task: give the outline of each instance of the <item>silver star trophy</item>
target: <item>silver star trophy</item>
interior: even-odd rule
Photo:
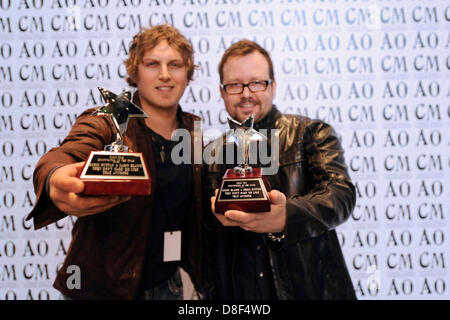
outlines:
[[[242,122],[239,122],[233,119],[228,118],[228,122],[231,130],[226,136],[226,143],[234,143],[238,146],[238,150],[243,150],[244,154],[244,163],[235,167],[234,169],[236,174],[244,176],[247,172],[252,172],[252,168],[249,164],[249,147],[251,142],[262,141],[266,141],[268,138],[254,129],[253,130],[254,118],[253,114]]]
[[[148,115],[140,108],[131,101],[131,92],[127,91],[119,95],[117,95],[103,88],[98,87],[99,90],[106,104],[93,112],[93,115],[104,116],[111,116],[116,132],[116,140],[109,145],[104,147],[104,151],[117,152],[127,152],[129,147],[123,144],[123,140],[128,124],[130,117],[148,117]]]
[[[268,140],[264,135],[253,129],[254,116],[253,114],[242,122],[231,119],[227,119],[231,130],[226,136],[226,142],[236,143],[238,147],[238,151],[243,153],[243,163],[225,172],[215,201],[215,213],[223,213],[228,210],[240,210],[246,212],[250,212],[261,213],[270,211],[270,202],[268,194],[268,190],[270,190],[270,184],[267,178],[262,173],[262,168],[252,168],[249,164],[249,151],[251,142]]]
[[[135,117],[147,117],[146,113],[131,101],[131,93],[127,92],[117,95],[103,88],[98,88],[106,103],[93,112],[92,115],[99,116],[110,116],[113,124],[116,137],[114,141],[110,144],[105,146],[103,151],[92,151],[87,159],[79,178],[83,180],[85,187],[82,193],[86,195],[149,195],[151,192],[151,180],[142,152],[129,152],[129,147],[124,144],[124,138],[130,118]]]

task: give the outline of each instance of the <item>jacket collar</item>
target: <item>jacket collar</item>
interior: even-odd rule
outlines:
[[[275,123],[277,119],[281,116],[281,114],[274,104],[272,107],[271,111],[262,119],[254,124],[254,128],[255,130],[264,129],[268,129],[275,128]]]

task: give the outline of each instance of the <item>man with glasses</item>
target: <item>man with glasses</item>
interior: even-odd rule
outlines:
[[[214,214],[215,196],[225,171],[235,165],[215,163],[206,166],[205,200],[210,196],[212,213],[208,210],[205,215],[208,240],[205,248],[207,272],[205,281],[208,299],[355,299],[355,293],[336,234],[334,229],[348,218],[355,205],[355,189],[349,178],[344,160],[342,148],[333,128],[319,120],[313,120],[302,116],[281,114],[273,104],[276,88],[272,61],[267,51],[252,41],[241,40],[226,50],[219,65],[219,71],[221,84],[220,91],[228,113],[234,119],[241,122],[253,114],[255,119],[254,129],[265,129],[278,131],[279,143],[279,168],[276,174],[268,176],[272,189],[269,193],[271,203],[270,212],[260,213],[249,213],[230,209],[223,214]],[[222,139],[213,142],[212,153],[227,153],[225,146]]]

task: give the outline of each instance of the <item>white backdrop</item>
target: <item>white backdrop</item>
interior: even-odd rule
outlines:
[[[255,40],[271,52],[278,84],[276,103],[281,111],[323,119],[333,125],[341,136],[350,172],[358,191],[357,206],[351,218],[337,231],[359,299],[450,299],[449,169],[450,81],[450,3],[446,0],[414,1],[410,0],[156,0],[0,0],[0,299],[60,299],[59,293],[50,286],[68,248],[73,221],[67,218],[36,232],[31,223],[23,221],[35,200],[32,184],[32,172],[40,156],[62,140],[81,111],[88,107],[103,104],[96,87],[101,86],[118,93],[126,89],[124,61],[128,53],[128,43],[140,27],[164,23],[174,24],[192,41],[196,54],[196,63],[201,66],[181,101],[183,108],[204,117],[204,128],[225,128],[226,114],[218,89],[217,65],[225,49],[240,38]]]

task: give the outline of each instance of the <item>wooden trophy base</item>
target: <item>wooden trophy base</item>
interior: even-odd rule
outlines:
[[[234,169],[228,169],[223,177],[221,186],[218,192],[215,203],[215,213],[223,214],[226,210],[240,210],[240,211],[256,213],[270,211],[270,200],[268,196],[268,191],[270,191],[270,185],[266,177],[262,175],[262,171],[261,168],[253,168],[251,172],[247,172],[244,176],[236,173]]]
[[[103,180],[87,179],[83,181],[86,187],[81,194],[86,195],[150,195],[151,191],[151,184],[150,180],[145,181],[143,180]]]
[[[151,191],[151,181],[142,153],[96,151],[91,153],[83,168],[80,175],[80,179],[84,182],[85,188],[81,194],[86,195],[150,195]]]

